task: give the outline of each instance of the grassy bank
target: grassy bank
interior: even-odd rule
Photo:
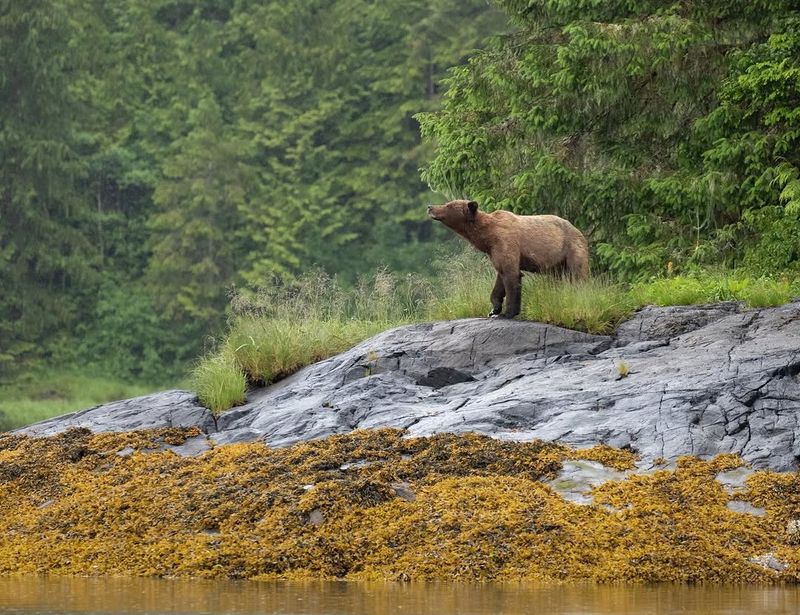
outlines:
[[[601,446],[579,451],[548,442],[509,443],[483,436],[443,434],[427,438],[406,438],[397,430],[361,431],[274,450],[260,443],[223,445],[192,459],[157,450],[162,442],[177,444],[197,431],[175,430],[93,435],[80,429],[42,440],[0,434],[0,574],[139,575],[265,579],[328,578],[408,580],[485,580],[761,583],[800,581],[800,550],[786,523],[800,516],[798,475],[790,473],[755,472],[738,494],[728,495],[714,476],[742,463],[730,454],[708,461],[683,458],[675,468],[606,483],[594,490],[594,504],[585,507],[565,500],[544,482],[555,478],[564,459],[590,459],[621,470],[632,467],[632,453]],[[744,499],[767,511],[763,516],[736,513],[726,507],[730,499]],[[769,552],[789,566],[780,573],[768,571],[750,561]],[[128,446],[140,452],[124,456],[115,454]]]
[[[152,392],[160,388],[157,384],[132,383],[119,380],[108,374],[85,373],[67,370],[60,371],[40,369],[29,373],[8,383],[0,384],[0,430],[20,427],[37,421],[111,401],[133,397]]]
[[[313,273],[288,286],[274,286],[234,297],[229,332],[213,353],[203,358],[194,369],[192,383],[202,403],[217,413],[243,402],[248,383],[260,385],[274,381],[310,363],[334,355],[383,330],[409,323],[486,316],[490,308],[489,297],[495,273],[481,255],[466,253],[458,258],[443,259],[447,269],[438,271],[433,281],[415,276],[396,277],[383,270],[350,290],[343,287],[336,280],[321,273]],[[800,279],[751,278],[740,272],[699,272],[690,276],[675,276],[630,286],[597,277],[583,283],[572,283],[543,276],[525,276],[521,318],[563,326],[592,333],[610,333],[622,321],[644,305],[686,305],[739,300],[752,307],[780,306],[800,294]]]

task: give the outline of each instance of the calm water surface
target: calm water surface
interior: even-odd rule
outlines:
[[[193,614],[389,615],[488,615],[511,614],[584,615],[797,615],[800,611],[800,588],[652,586],[648,587],[583,585],[538,587],[525,585],[390,584],[249,582],[95,578],[85,579],[21,577],[0,579],[0,614],[49,614],[59,613]]]

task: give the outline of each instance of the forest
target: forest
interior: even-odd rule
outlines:
[[[585,232],[591,244],[593,273],[615,285],[657,284],[673,276],[702,281],[736,272],[737,280],[773,281],[794,290],[800,267],[800,9],[796,1],[506,0],[261,0],[0,0],[0,385],[9,393],[24,380],[56,379],[64,371],[91,372],[140,386],[175,384],[201,354],[213,350],[240,297],[257,288],[291,289],[313,271],[348,289],[384,273],[419,276],[434,287],[447,268],[433,267],[452,238],[425,218],[425,205],[457,197],[476,198],[484,208],[563,215]],[[39,395],[61,395],[52,382]]]

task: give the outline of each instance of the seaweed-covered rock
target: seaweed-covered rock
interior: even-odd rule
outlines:
[[[169,426],[198,426],[218,444],[259,439],[280,446],[362,428],[394,427],[406,429],[411,435],[475,432],[509,440],[550,440],[581,447],[600,443],[632,450],[640,454],[644,467],[660,457],[670,461],[682,455],[711,456],[720,453],[737,453],[756,468],[797,469],[800,455],[800,301],[778,308],[747,310],[737,303],[645,309],[620,326],[615,336],[595,336],[535,322],[474,319],[407,326],[384,332],[341,354],[308,367],[271,386],[249,392],[247,403],[214,419],[187,392],[173,391],[106,405],[27,427],[22,432],[46,436],[74,426],[100,431]],[[619,368],[623,361],[630,374],[621,379]]]
[[[800,549],[786,530],[800,515],[798,473],[755,472],[734,497],[764,510],[763,516],[730,509],[731,497],[716,479],[742,464],[735,455],[722,455],[708,461],[690,457],[680,458],[673,469],[634,474],[634,454],[602,446],[579,450],[543,441],[516,443],[473,434],[443,434],[411,439],[398,429],[363,430],[273,449],[256,442],[219,446],[193,458],[176,456],[170,448],[192,442],[198,429],[174,429],[96,434],[77,428],[45,439],[0,433],[0,575],[43,574],[269,579],[342,578],[356,580],[592,582],[791,583],[800,582]]]

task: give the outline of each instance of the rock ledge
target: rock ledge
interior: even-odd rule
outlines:
[[[362,428],[394,427],[406,429],[410,435],[475,432],[511,440],[544,439],[581,447],[601,443],[637,451],[645,468],[657,458],[672,460],[681,455],[711,456],[721,453],[738,453],[754,467],[784,471],[797,469],[800,456],[800,301],[777,308],[746,310],[739,303],[643,309],[619,327],[614,336],[592,335],[534,322],[473,319],[406,326],[381,333],[346,352],[310,366],[269,387],[251,391],[246,404],[215,418],[188,391],[169,391],[107,404],[38,423],[18,431],[35,436],[51,435],[76,426],[98,431],[123,431],[163,427],[197,426],[216,444],[262,439],[276,447]],[[624,362],[630,373],[621,378],[619,366]]]

